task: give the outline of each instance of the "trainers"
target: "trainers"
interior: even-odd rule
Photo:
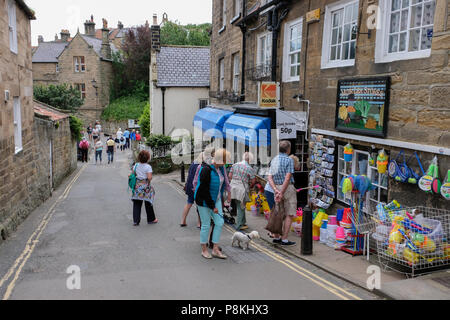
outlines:
[[[292,246],[296,244],[297,243],[289,241],[285,242],[281,241],[281,245],[284,246]]]
[[[281,244],[282,242],[282,240],[280,239],[274,239],[273,242],[275,244]]]
[[[247,230],[250,228],[246,225],[243,226],[239,229],[243,230]]]

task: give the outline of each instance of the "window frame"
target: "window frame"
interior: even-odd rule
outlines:
[[[233,1],[234,5],[234,16],[230,22],[230,24],[234,23],[242,14],[242,0],[235,0]]]
[[[303,17],[299,17],[301,18],[296,19],[285,24],[284,34],[284,38],[283,61],[284,59],[283,68],[283,82],[291,82],[300,81],[300,76],[301,70],[299,72],[298,76],[291,76],[291,67],[293,66],[290,59],[291,55],[300,53],[300,57],[298,63],[298,67],[299,65],[301,69],[301,53],[303,48]],[[298,25],[300,26],[300,49],[293,52],[292,53],[290,49],[290,45],[291,39],[290,40],[291,30]]]
[[[226,59],[222,58],[220,59],[219,60],[219,92],[223,92],[225,89],[225,60]]]
[[[359,14],[360,7],[359,0],[344,0],[325,6],[325,12],[323,33],[322,50],[321,65],[321,69],[325,69],[334,68],[354,66],[355,65],[358,41],[358,36],[355,40],[355,59],[350,59],[342,60],[342,59],[330,61],[331,45],[332,45],[333,13],[339,10],[344,10],[344,19],[345,17],[345,8],[352,5],[357,4],[358,6],[357,10]],[[341,48],[344,43],[344,31],[342,29],[342,40],[340,43]],[[351,29],[350,31],[350,40],[345,42],[349,42],[350,46],[353,41],[351,38]],[[358,29],[359,17],[358,15],[356,22],[356,27]],[[343,28],[344,29],[344,25],[345,24],[341,24]],[[352,20],[351,24],[355,23]]]
[[[239,94],[240,92],[240,86],[239,88],[240,82],[240,75],[241,77],[240,68],[241,64],[240,57],[240,52],[239,52],[232,54],[232,60],[233,66],[232,73],[233,71],[232,88],[234,93]]]
[[[17,21],[16,6],[16,2],[13,0],[8,0],[7,4],[8,8],[8,27],[9,43],[10,51],[14,53],[14,54],[18,54],[18,47],[17,26]]]
[[[85,83],[76,83],[74,84],[75,86],[75,90],[76,88],[79,92],[80,90],[81,95],[81,99],[86,99],[86,87]]]
[[[86,72],[86,63],[85,56],[74,56],[74,72],[77,73],[82,73]]]
[[[417,51],[407,51],[403,52],[389,53],[389,37],[390,33],[391,11],[392,0],[380,0],[379,7],[380,8],[379,15],[379,25],[382,29],[377,29],[377,34],[375,46],[375,63],[387,63],[397,61],[406,60],[427,58],[431,56],[431,48]],[[410,26],[411,7],[409,4],[408,13],[408,24],[406,30],[408,40],[410,31],[412,29]],[[410,45],[407,40],[406,49]],[[434,18],[437,16],[434,13]],[[433,22],[433,29],[434,25],[435,20]],[[423,26],[419,27],[423,29]]]
[[[21,106],[20,97],[13,97],[13,118],[14,132],[15,154],[17,154],[23,151],[23,147],[22,126],[22,113]]]
[[[270,76],[271,72],[272,62],[272,33],[270,32],[266,32],[259,34],[257,37],[256,64],[256,68],[262,68],[261,73],[262,76],[265,77]],[[260,54],[262,49],[261,46],[261,42],[262,38],[265,38],[264,57],[264,62],[261,61],[261,56]]]
[[[226,28],[227,20],[227,11],[227,0],[223,0],[222,3],[222,29],[220,30],[224,30]]]

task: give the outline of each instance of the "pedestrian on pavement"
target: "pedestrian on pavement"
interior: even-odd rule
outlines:
[[[98,131],[100,135],[102,132],[102,127],[100,121],[97,120],[96,123],[95,127]]]
[[[151,184],[153,178],[152,167],[148,163],[151,157],[149,152],[144,150],[139,153],[138,158],[138,163],[133,166],[133,170],[136,174],[136,188],[132,191],[133,213],[134,226],[139,226],[141,221],[142,204],[145,203],[148,224],[155,224],[159,222],[156,218],[153,205],[154,201],[155,193],[154,189]]]
[[[123,133],[121,128],[119,128],[116,134],[116,138],[120,141],[123,136]]]
[[[235,227],[237,231],[247,230],[246,219],[245,214],[247,202],[245,201],[250,190],[254,185],[256,181],[256,173],[254,169],[249,165],[253,160],[253,155],[247,151],[243,156],[243,161],[233,165],[229,174],[230,183],[231,189],[231,199],[235,200],[236,210],[237,208],[237,214]]]
[[[83,137],[81,142],[80,143],[80,147],[82,155],[82,163],[86,162],[87,164],[88,160],[88,156],[89,148],[90,145],[86,138],[87,137]]]
[[[124,151],[126,148],[126,141],[125,137],[122,136],[120,139],[120,143],[119,141],[121,151]]]
[[[98,163],[98,159],[100,159],[100,163],[102,163],[102,162],[103,144],[101,140],[102,139],[98,139],[95,144],[95,160],[96,164]]]
[[[98,142],[96,141],[100,139],[100,133],[99,131],[95,126],[92,131],[93,139],[94,143]]]
[[[280,204],[280,208],[283,208],[283,211],[279,213],[284,214],[283,235],[275,234],[273,242],[276,244],[280,244],[284,246],[291,246],[296,244],[288,240],[288,236],[295,216],[297,211],[297,194],[294,185],[294,179],[293,177],[295,172],[294,161],[288,156],[291,152],[291,143],[285,140],[280,142],[279,149],[280,154],[272,160],[268,178],[269,183],[275,195],[275,202]]]
[[[191,209],[195,202],[194,197],[194,192],[193,181],[198,168],[200,167],[203,162],[203,153],[200,153],[196,160],[192,163],[189,169],[186,183],[185,188],[185,192],[188,197],[187,203],[184,208],[182,216],[182,221],[180,225],[182,227],[187,227],[187,217]],[[197,227],[201,229],[201,222],[200,217],[198,212],[198,222]]]
[[[214,257],[221,259],[228,259],[220,250],[219,245],[220,239],[224,223],[222,201],[223,196],[226,189],[225,179],[226,175],[224,167],[230,157],[229,153],[225,149],[221,149],[216,152],[211,165],[203,163],[200,172],[200,176],[195,195],[195,201],[198,207],[202,224],[200,237],[200,241],[202,249],[202,256],[206,259],[211,259]],[[208,250],[208,238],[212,219],[215,225],[213,233],[213,245],[212,256]]]
[[[129,149],[130,147],[130,131],[127,129],[126,129],[123,134],[123,136],[125,139],[125,144],[124,149]]]
[[[139,131],[137,131],[136,134],[136,141],[139,142],[143,139],[142,138],[141,135]]]
[[[130,135],[130,140],[132,141],[136,141],[136,131],[133,129]]]
[[[110,164],[114,162],[114,155],[116,147],[116,143],[114,138],[112,136],[107,140],[106,144],[107,144],[108,164]]]
[[[89,124],[88,129],[87,127],[87,132],[89,140],[90,141],[94,140],[93,139],[93,134],[92,136],[93,130],[92,124]]]

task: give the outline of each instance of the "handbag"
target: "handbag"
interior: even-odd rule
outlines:
[[[245,204],[252,201],[250,197],[250,192],[247,187],[248,187],[248,184],[245,184],[241,176],[241,180],[243,184],[245,189],[245,193],[243,201],[244,203]]]
[[[137,164],[136,165],[132,173],[129,177],[128,181],[128,185],[132,192],[133,191],[134,191],[136,186],[137,180],[136,172]]]
[[[284,205],[281,203],[276,203],[273,210],[272,210],[268,224],[265,229],[274,234],[281,234],[283,233],[284,211]]]

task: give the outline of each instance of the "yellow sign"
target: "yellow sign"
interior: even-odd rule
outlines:
[[[313,22],[320,21],[320,15],[321,11],[319,7],[318,9],[311,11],[306,14],[306,22],[309,23]]]
[[[277,107],[278,105],[277,92],[277,83],[275,82],[263,82],[261,83],[260,94],[260,106],[263,107]]]

